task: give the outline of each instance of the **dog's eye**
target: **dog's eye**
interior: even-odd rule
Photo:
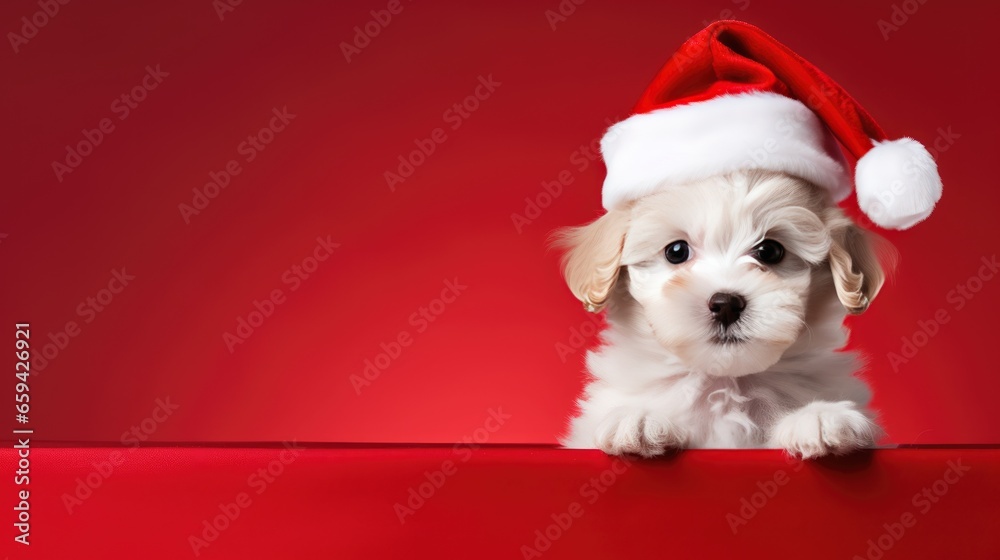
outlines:
[[[690,256],[690,250],[687,242],[678,240],[668,244],[665,250],[665,254],[667,261],[673,264],[679,264],[688,260]]]
[[[784,249],[782,245],[776,241],[767,239],[762,242],[751,251],[751,255],[756,259],[762,263],[772,265],[777,264],[784,258]]]

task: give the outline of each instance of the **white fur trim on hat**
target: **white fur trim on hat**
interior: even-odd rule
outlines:
[[[942,195],[942,184],[935,161],[922,144],[910,138],[878,142],[858,161],[855,171],[856,191],[859,207],[875,223],[883,228],[906,229],[927,218]]]
[[[608,170],[603,189],[603,206],[610,210],[671,185],[681,184],[742,169],[757,168],[789,173],[828,189],[836,203],[849,196],[852,189],[847,167],[837,141],[816,115],[801,102],[778,94],[762,92],[729,95],[634,115],[612,126],[601,140],[601,151]]]

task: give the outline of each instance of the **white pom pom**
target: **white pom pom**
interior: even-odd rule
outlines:
[[[884,228],[895,229],[906,229],[927,218],[942,195],[942,184],[933,158],[920,142],[909,138],[877,142],[857,163],[855,173],[856,194],[860,208],[876,224]]]

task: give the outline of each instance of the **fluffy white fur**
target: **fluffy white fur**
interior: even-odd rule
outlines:
[[[608,169],[603,189],[603,206],[609,210],[620,208],[629,201],[650,194],[663,184],[678,184],[702,179],[712,175],[753,168],[783,172],[798,176],[829,190],[834,200],[838,202],[846,198],[852,190],[846,164],[836,140],[814,112],[800,102],[782,95],[766,92],[754,92],[736,95],[726,95],[699,102],[634,115],[610,127],[601,142],[602,155]]]
[[[847,335],[842,323],[846,312],[861,313],[876,296],[884,277],[868,234],[855,226],[833,203],[828,191],[788,175],[755,171],[721,175],[647,195],[623,208],[612,210],[591,224],[564,232],[561,238],[568,251],[563,262],[567,281],[574,294],[592,310],[606,308],[608,323],[600,347],[588,353],[586,364],[592,377],[578,403],[579,415],[572,419],[562,444],[574,448],[599,448],[608,453],[655,456],[670,448],[725,448],[776,447],[806,458],[873,445],[878,435],[866,385],[854,375],[860,364],[854,355],[841,351]],[[717,337],[725,329],[712,319],[707,302],[715,292],[740,293],[747,307],[726,333],[739,341],[720,342]],[[750,251],[764,239],[776,240],[785,247],[785,259],[773,266],[756,261]],[[667,262],[663,248],[678,239],[689,242],[692,258],[678,265]]]
[[[927,218],[942,195],[942,184],[934,159],[922,144],[910,138],[902,138],[897,140],[878,142],[858,161],[855,172],[857,198],[860,208],[879,226],[892,229],[906,229]]]

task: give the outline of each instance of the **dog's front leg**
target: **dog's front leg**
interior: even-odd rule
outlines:
[[[648,457],[661,455],[669,448],[684,447],[689,439],[684,429],[671,420],[670,416],[651,399],[640,396],[626,395],[606,386],[591,386],[587,392],[587,398],[579,403],[582,413],[571,422],[569,435],[562,443],[568,448],[597,448],[611,455],[633,454]]]
[[[861,448],[873,445],[881,431],[865,412],[854,401],[814,401],[788,414],[777,421],[771,431],[770,446],[784,449],[790,454],[807,459],[832,454],[840,455]]]

